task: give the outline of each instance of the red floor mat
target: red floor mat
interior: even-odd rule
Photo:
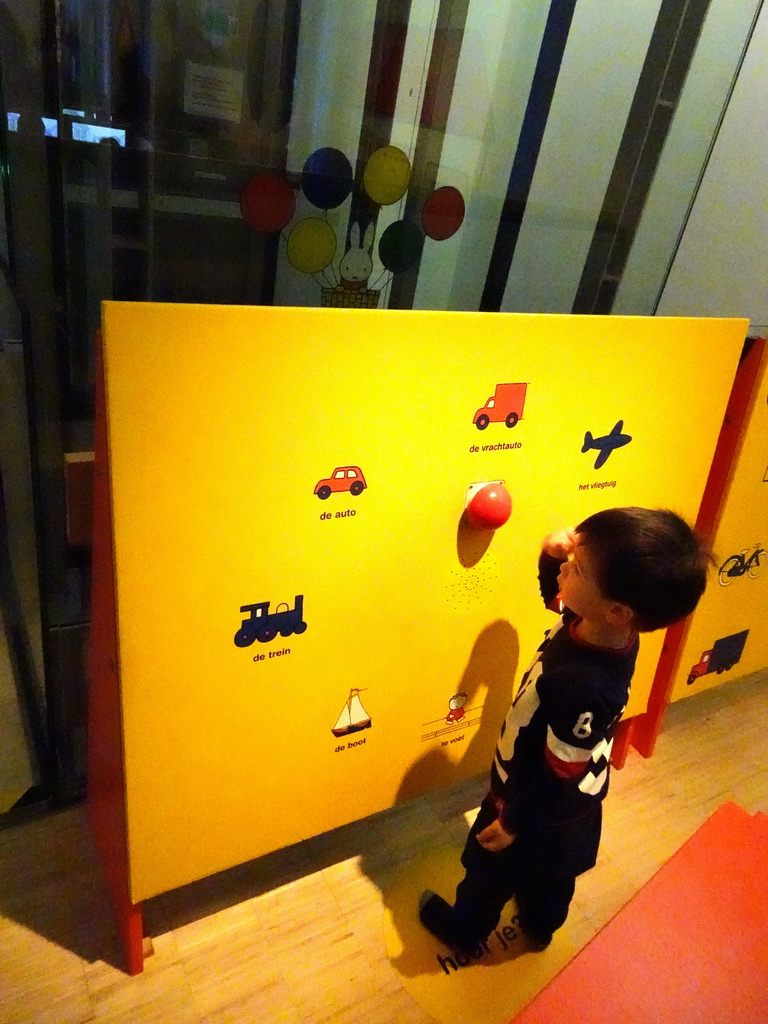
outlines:
[[[760,1024],[768,1021],[768,814],[751,815],[730,802],[719,809],[536,998],[515,1019],[513,1024],[548,1024],[565,1019],[570,1024]]]

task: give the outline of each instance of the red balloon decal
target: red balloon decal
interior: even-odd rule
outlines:
[[[443,186],[432,193],[427,199],[422,209],[421,220],[422,226],[426,234],[431,238],[438,241],[451,237],[459,228],[463,221],[465,213],[465,206],[463,198],[459,190],[451,186]]]
[[[280,230],[288,224],[294,213],[296,200],[294,191],[284,179],[273,173],[263,173],[256,175],[245,184],[240,195],[240,208],[243,219],[254,230],[265,233],[272,233]]]
[[[478,490],[471,499],[466,509],[467,520],[472,527],[479,530],[494,530],[506,523],[511,513],[512,503],[510,494],[502,484],[494,483],[489,483]]]

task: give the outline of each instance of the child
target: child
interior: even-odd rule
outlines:
[[[567,916],[577,877],[596,863],[601,827],[601,803],[608,790],[609,762],[614,731],[626,705],[638,647],[638,633],[669,626],[692,612],[704,590],[711,556],[685,521],[671,511],[616,507],[590,516],[575,529],[550,534],[543,543],[539,566],[540,590],[548,609],[563,612],[557,624],[547,633],[523,679],[504,723],[491,770],[490,791],[482,803],[461,858],[466,875],[457,888],[454,906],[428,890],[421,897],[419,917],[428,930],[448,946],[472,955],[496,926],[505,903],[515,895],[521,929],[539,950],[546,947]]]

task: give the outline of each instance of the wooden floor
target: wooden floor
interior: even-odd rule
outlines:
[[[141,976],[132,979],[119,970],[120,955],[81,807],[0,832],[0,1023],[80,1024],[87,1021],[132,1024],[274,1024],[366,1022],[370,1024],[426,1024],[430,1020],[402,988],[387,959],[382,938],[382,893],[403,863],[430,843],[466,834],[465,815],[482,799],[484,778],[417,801],[148,902],[144,918],[156,947]],[[768,810],[768,672],[682,701],[671,708],[654,756],[649,762],[632,753],[623,772],[614,772],[605,815],[604,839],[597,867],[579,880],[575,901],[585,924],[585,939],[598,930],[719,805],[731,799],[749,811]]]

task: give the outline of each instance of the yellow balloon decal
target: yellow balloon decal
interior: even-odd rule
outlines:
[[[373,201],[381,205],[390,205],[398,201],[404,194],[407,189],[411,174],[411,168],[407,155],[397,147],[387,146],[374,151],[366,165],[363,178],[365,191]]]
[[[334,258],[337,242],[335,233],[326,220],[312,217],[303,219],[296,224],[290,233],[287,244],[288,259],[295,269],[303,273],[312,274],[318,272],[328,266]]]

